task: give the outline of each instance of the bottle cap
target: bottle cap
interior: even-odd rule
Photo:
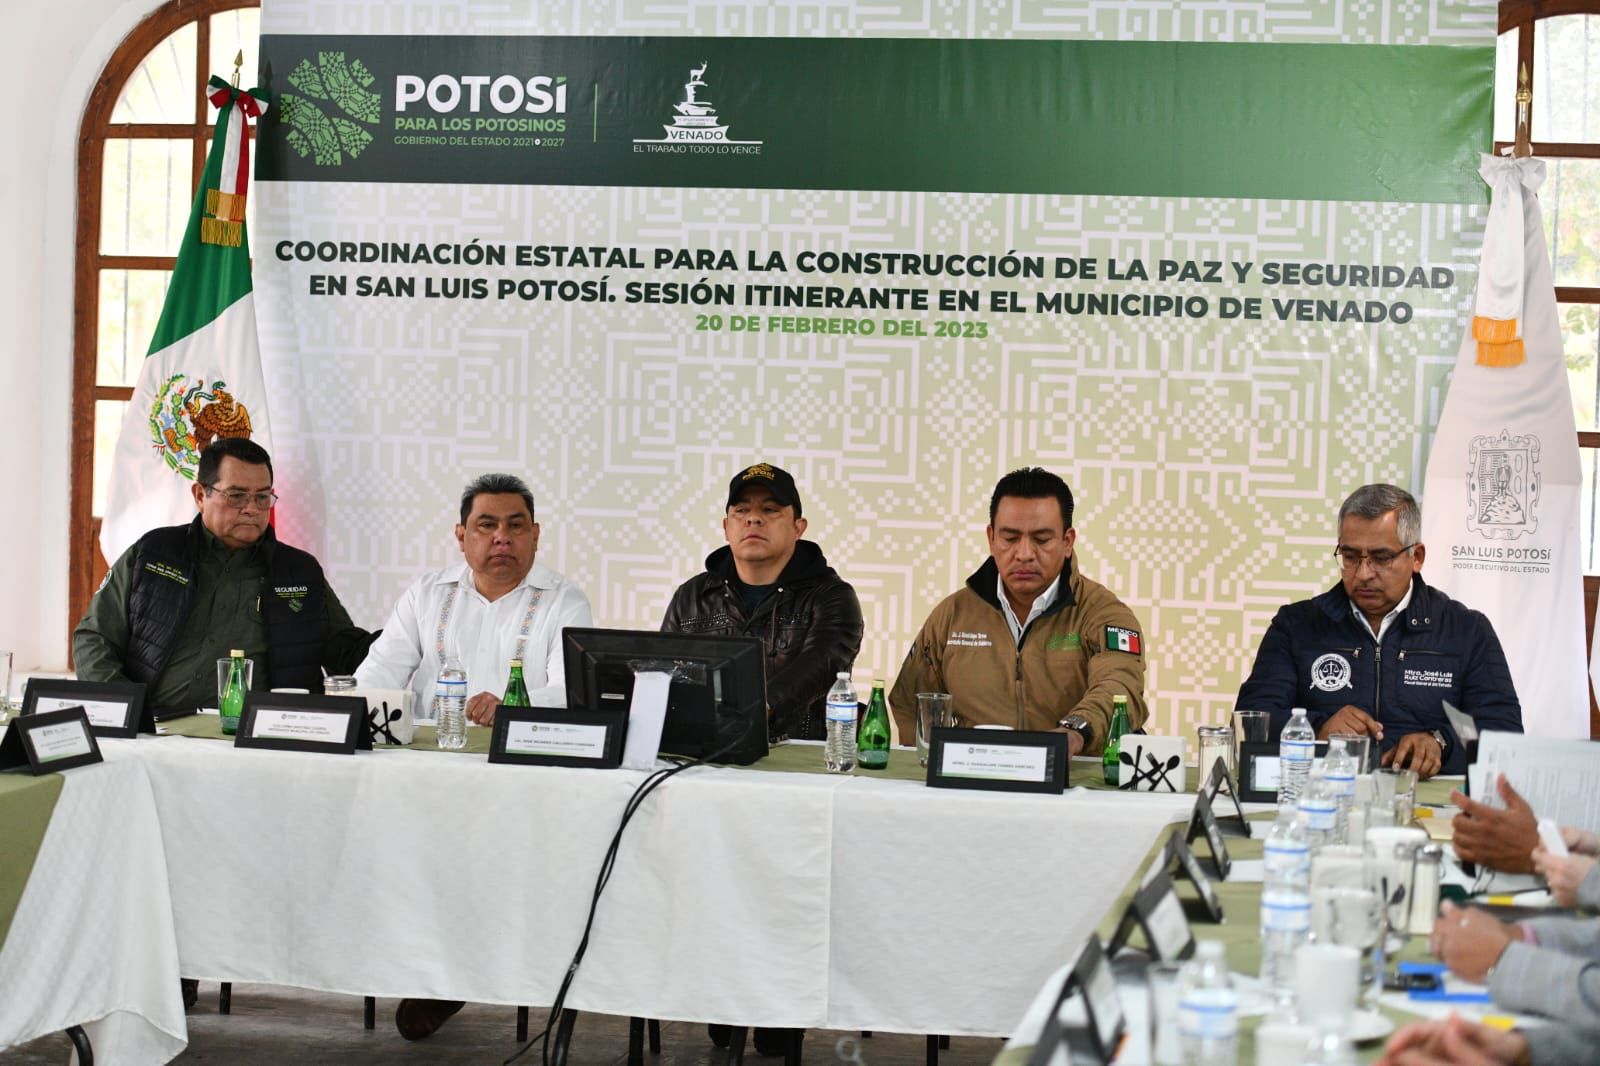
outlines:
[[[524,662],[519,658],[510,659],[510,666],[513,668],[521,668]]]
[[[244,657],[244,651],[239,649],[231,649],[229,655],[233,658],[240,658]]]
[[[873,686],[876,688],[881,688],[885,687],[885,679],[880,677],[873,680]]]

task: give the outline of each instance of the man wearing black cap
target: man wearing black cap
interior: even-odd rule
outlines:
[[[800,539],[807,527],[794,479],[782,469],[761,462],[737,473],[730,483],[723,528],[728,543],[706,557],[706,571],[677,588],[662,624],[663,631],[718,635],[754,635],[765,647],[770,734],[775,737],[822,740],[825,736],[825,697],[839,671],[849,671],[860,646],[865,624],[855,591],[829,566],[817,545]]]

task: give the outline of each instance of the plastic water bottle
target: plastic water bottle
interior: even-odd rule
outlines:
[[[1305,708],[1294,708],[1290,719],[1280,735],[1280,787],[1278,797],[1279,805],[1293,807],[1298,801],[1308,776],[1315,749],[1315,733],[1309,722]]]
[[[854,768],[856,761],[857,700],[848,672],[840,671],[826,697],[826,724],[827,728],[825,756],[827,771],[835,773],[850,773]]]
[[[458,657],[451,655],[446,661],[437,678],[434,699],[434,713],[437,725],[437,741],[439,749],[458,750],[464,747],[466,742],[466,727],[465,710],[468,686],[466,673]]]
[[[1313,768],[1298,802],[1298,810],[1303,817],[1305,830],[1312,853],[1334,842],[1339,805],[1334,789],[1325,772],[1325,765],[1319,761]]]
[[[1309,939],[1311,927],[1310,871],[1311,857],[1309,842],[1298,810],[1281,808],[1264,845],[1263,864],[1263,891],[1260,911],[1262,958],[1260,974],[1263,984],[1281,1002],[1292,1000],[1295,988],[1294,951]]]
[[[1355,781],[1357,767],[1355,758],[1347,749],[1342,739],[1330,739],[1327,757],[1324,761],[1324,774],[1337,803],[1336,819],[1332,843],[1345,845],[1349,840],[1349,829],[1350,813],[1354,803]]]
[[[1218,941],[1199,941],[1195,957],[1183,966],[1179,979],[1179,1027],[1183,1062],[1188,1066],[1235,1066],[1237,1055],[1238,1000],[1229,972],[1222,943]]]

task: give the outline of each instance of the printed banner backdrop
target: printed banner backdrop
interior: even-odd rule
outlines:
[[[915,628],[984,559],[988,493],[1001,473],[1028,463],[1059,470],[1077,494],[1078,563],[1125,598],[1143,621],[1155,728],[1171,731],[1224,717],[1276,607],[1332,585],[1336,505],[1354,486],[1381,479],[1417,489],[1470,305],[1488,200],[1475,167],[1489,144],[1495,5],[1489,1],[1143,4],[1069,0],[1046,9],[857,5],[565,5],[557,12],[482,2],[266,2],[260,79],[279,102],[260,127],[255,220],[262,344],[276,429],[281,534],[318,552],[357,621],[377,627],[406,582],[456,556],[451,530],[461,485],[484,470],[527,476],[539,501],[542,559],[587,590],[599,625],[655,628],[672,592],[717,545],[728,477],[756,459],[784,465],[800,483],[812,538],[859,592],[868,623],[856,681],[894,674]]]

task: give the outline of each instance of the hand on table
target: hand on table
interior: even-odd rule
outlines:
[[[1487,806],[1455,790],[1450,797],[1462,810],[1453,820],[1453,843],[1460,861],[1478,863],[1503,872],[1529,873],[1533,871],[1531,853],[1538,844],[1537,821],[1530,806],[1515,790],[1503,776],[1498,776],[1497,783],[1499,792],[1506,805],[1504,810]]]
[[[1528,1047],[1525,1039],[1518,1032],[1505,1032],[1483,1024],[1464,1020],[1452,1013],[1447,1018],[1412,1022],[1401,1028],[1385,1045],[1381,1066],[1515,1066],[1528,1062]]]
[[[1565,907],[1576,907],[1578,887],[1598,861],[1594,857],[1576,854],[1563,857],[1555,856],[1540,845],[1532,853],[1532,860],[1535,871],[1547,882],[1550,892],[1558,904]]]
[[[1051,731],[1067,733],[1069,747],[1069,757],[1081,755],[1085,744],[1082,735],[1075,730],[1059,727]]]
[[[1499,960],[1507,945],[1517,937],[1511,926],[1497,920],[1481,909],[1458,907],[1448,901],[1443,904],[1430,936],[1430,950],[1457,976],[1476,983],[1484,983],[1490,970]]]
[[[1383,735],[1383,726],[1379,721],[1360,708],[1353,705],[1344,705],[1316,729],[1316,735],[1319,740],[1325,740],[1334,733],[1348,733],[1363,734],[1372,737],[1374,744],[1381,742]]]
[[[1403,736],[1397,745],[1382,756],[1381,765],[1412,769],[1416,772],[1419,780],[1426,780],[1437,774],[1442,767],[1443,748],[1431,732],[1418,732]]]
[[[467,720],[474,724],[486,726],[492,725],[495,711],[502,698],[485,690],[474,695],[467,702],[465,713]]]

